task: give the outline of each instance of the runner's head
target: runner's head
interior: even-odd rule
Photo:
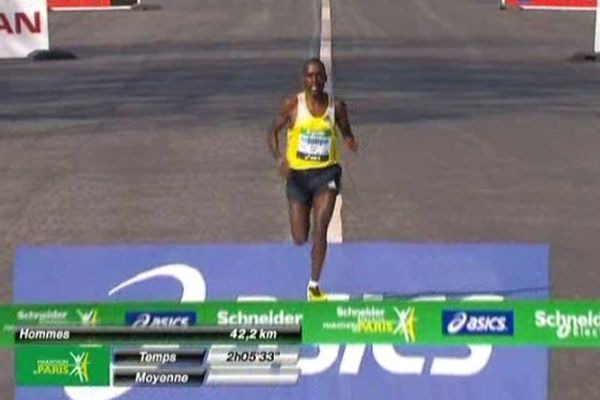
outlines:
[[[324,87],[327,80],[326,68],[322,61],[317,58],[311,58],[304,63],[302,71],[302,79],[304,90],[313,96],[321,96],[324,92]]]

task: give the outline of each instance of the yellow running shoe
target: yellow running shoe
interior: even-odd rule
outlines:
[[[307,287],[307,300],[310,301],[326,301],[327,297],[325,293],[317,286],[318,287]]]

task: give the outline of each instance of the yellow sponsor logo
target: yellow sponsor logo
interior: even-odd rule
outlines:
[[[413,307],[409,307],[401,309],[394,307],[394,312],[396,315],[396,320],[378,319],[372,319],[359,320],[357,324],[357,330],[359,333],[372,334],[390,334],[403,336],[406,343],[412,343],[416,341],[415,326],[415,311]]]
[[[359,333],[393,333],[394,328],[394,324],[392,321],[380,320],[378,321],[359,321],[358,324],[357,329]]]

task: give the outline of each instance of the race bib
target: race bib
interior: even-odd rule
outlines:
[[[297,157],[302,160],[319,161],[326,161],[329,159],[331,142],[331,137],[326,135],[319,134],[301,133],[297,153]]]

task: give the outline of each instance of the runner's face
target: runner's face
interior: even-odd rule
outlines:
[[[305,91],[309,92],[313,96],[318,96],[323,94],[324,90],[324,86],[327,79],[326,73],[320,65],[315,63],[316,64],[309,64],[303,73],[303,83]]]

